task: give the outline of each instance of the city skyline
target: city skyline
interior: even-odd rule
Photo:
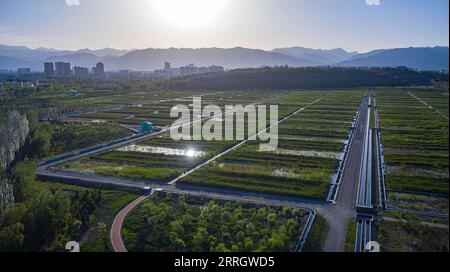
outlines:
[[[15,1],[5,0],[0,4],[0,44],[19,45],[35,48],[41,47],[71,50],[86,48],[96,49],[108,47],[120,49],[155,48],[196,48],[219,47],[225,48],[244,47],[268,50],[280,47],[300,46],[325,49],[340,48],[350,51],[365,52],[381,48],[390,48],[432,46],[448,46],[448,1],[442,0],[429,1],[419,0],[410,1],[402,0],[383,1],[375,0],[359,0],[343,1],[333,0],[303,1],[283,0],[279,1],[263,0],[255,1],[219,0],[214,2],[202,0],[191,0],[188,5],[180,0],[169,0],[164,2],[136,0],[129,4],[119,0],[93,0],[89,1],[77,0],[48,0],[38,1],[19,0]],[[119,16],[124,20],[116,20]]]

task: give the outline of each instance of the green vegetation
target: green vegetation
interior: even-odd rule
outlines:
[[[278,67],[266,67],[255,69],[239,69],[224,73],[192,76],[190,77],[183,77],[161,82],[155,86],[162,88],[193,90],[197,89],[224,90],[231,89],[296,89],[300,88],[305,89],[312,88],[316,89],[323,88],[347,88],[367,86],[391,86],[414,85],[423,85],[430,84],[433,79],[438,80],[448,80],[448,76],[442,73],[432,72],[419,72],[405,68],[355,68],[333,67],[310,67],[300,68]]]
[[[82,252],[106,252],[111,250],[109,238],[109,229],[117,213],[133,200],[136,196],[135,194],[131,193],[116,191],[102,191],[102,200],[93,215],[93,221],[91,225],[92,227],[86,232],[86,236],[82,239],[80,247]]]
[[[382,252],[448,252],[449,233],[448,228],[439,228],[426,225],[415,222],[393,222],[383,221],[379,223],[379,237],[378,237]]]
[[[109,229],[117,213],[129,203],[136,198],[136,194],[132,192],[108,190],[97,190],[85,187],[51,182],[41,182],[35,184],[38,189],[52,192],[61,191],[76,199],[82,196],[81,201],[86,202],[85,195],[96,194],[100,196],[100,200],[93,210],[89,214],[88,218],[89,224],[82,229],[82,234],[77,241],[80,241],[80,247],[82,252],[105,252],[110,251]],[[85,205],[83,204],[72,200],[71,205]]]
[[[416,96],[420,99],[440,112],[448,117],[449,115],[449,105],[448,101],[449,97],[448,88],[448,84],[447,86],[447,91],[445,92],[433,90],[425,89],[416,89],[412,91],[412,94]]]
[[[197,252],[262,251],[291,251],[303,229],[308,216],[307,212],[298,209],[278,208],[240,204],[228,202],[219,203],[206,199],[183,196],[161,195],[152,196],[131,212],[125,221],[123,232],[125,243],[129,251],[143,251],[158,252],[165,251],[176,252],[193,251]]]
[[[169,92],[156,90],[152,87],[153,83],[149,81],[134,82],[124,81],[107,81],[91,79],[74,79],[68,80],[40,80],[40,86],[33,88],[22,88],[20,83],[22,79],[10,79],[4,84],[6,96],[1,98],[0,109],[0,117],[6,112],[12,109],[18,110],[22,112],[32,111],[43,117],[47,117],[51,119],[62,120],[62,114],[78,112],[84,110],[104,109],[121,107],[133,104],[137,105],[154,103],[159,100],[178,99],[181,93],[177,92]],[[78,91],[80,95],[74,96],[67,94],[68,89],[74,89]],[[186,96],[191,95],[199,95],[200,91],[186,92]]]
[[[340,91],[332,92],[328,95],[324,92],[298,92],[279,102],[280,111],[292,112],[301,107],[316,100],[322,96],[327,95],[324,99],[287,120],[279,126],[278,149],[274,152],[258,152],[259,142],[250,142],[218,159],[215,163],[209,165],[180,180],[181,183],[196,184],[249,191],[278,194],[311,198],[325,198],[334,173],[339,162],[340,153],[344,147],[344,143],[348,138],[348,132],[360,102],[363,92],[357,91]]]
[[[59,190],[55,191],[41,190],[36,182],[35,167],[32,162],[20,162],[12,170],[11,178],[15,189],[20,188],[19,193],[15,192],[15,196],[18,196],[15,203],[6,209],[0,216],[0,250],[5,251],[62,251],[67,241],[79,239],[84,231],[89,228],[90,216],[93,211],[101,200],[101,194],[97,192],[92,192],[80,194],[70,195]]]
[[[304,252],[317,252],[322,251],[322,250],[326,237],[329,227],[326,221],[322,216],[318,215],[316,215],[314,222],[303,249]]]
[[[54,131],[52,140],[51,151],[52,154],[61,154],[92,146],[113,140],[125,137],[131,135],[130,131],[120,126],[104,124],[95,125],[89,124],[68,124],[64,125],[54,125]]]
[[[87,241],[86,251],[92,247],[98,250],[108,250],[108,245],[106,231],[106,227],[120,208],[133,198],[131,194],[120,192],[102,191],[73,186],[38,182],[36,174],[36,159],[48,155],[52,148],[53,125],[47,122],[38,122],[35,114],[19,115],[13,113],[9,119],[1,136],[6,135],[13,135],[5,139],[9,141],[1,141],[1,151],[9,151],[0,155],[2,161],[0,171],[0,251],[65,251],[65,244],[69,241]]]
[[[354,221],[356,220],[352,220],[348,222],[346,230],[346,236],[344,250],[346,252],[355,252],[356,233],[357,229],[357,223]]]
[[[5,212],[0,214],[0,251],[65,251],[65,244],[69,241],[81,241],[81,251],[109,251],[108,229],[116,213],[136,196],[129,193],[104,190],[98,190],[62,184],[36,182],[35,164],[28,162],[20,162],[12,170],[11,178],[14,182],[16,202],[8,208]]]
[[[448,197],[442,196],[433,196],[414,194],[391,192],[388,194],[389,198],[390,207],[403,209],[429,212],[440,212],[444,214],[449,214],[449,201]]]
[[[379,108],[379,117],[382,130],[382,140],[384,148],[384,155],[387,166],[387,188],[395,190],[408,190],[426,192],[436,192],[448,195],[449,185],[448,179],[449,175],[449,157],[448,152],[449,130],[448,121],[431,109],[422,104],[404,90],[398,89],[381,89],[376,91]],[[448,96],[445,100],[439,97],[443,94],[427,91],[430,103],[444,107],[448,113]]]
[[[237,141],[173,141],[168,132],[159,137],[151,138],[131,146],[87,158],[80,161],[67,164],[61,167],[78,171],[92,172],[100,174],[110,175],[164,182],[176,177],[185,171],[223,151],[235,143]],[[281,94],[270,91],[252,92],[245,94],[230,91],[221,93],[209,93],[204,95],[203,104],[212,104],[216,103],[223,108],[227,105],[242,104],[246,105],[254,103],[263,99],[270,99]],[[198,156],[194,154],[189,155],[189,151],[199,153]],[[179,101],[173,101],[172,104],[179,103],[184,103]],[[188,104],[193,101],[183,101]]]
[[[82,149],[113,140],[125,137],[131,134],[128,130],[122,127],[114,125],[106,124],[62,124],[46,122],[38,122],[36,114],[29,112],[27,118],[29,122],[30,132],[30,136],[22,152],[33,158],[40,158],[57,155]]]
[[[257,152],[259,143],[252,141],[228,154],[209,165],[181,180],[181,182],[244,190],[314,198],[324,198],[328,191],[330,182],[339,162],[340,154],[348,137],[348,132],[364,92],[357,90],[352,91],[335,91],[330,93],[318,91],[300,91],[276,97],[279,108],[279,119],[324,96],[320,102],[304,110],[284,123],[279,128],[279,143],[277,152]],[[167,133],[157,138],[152,138],[128,147],[98,155],[64,165],[64,169],[162,182],[167,182],[233,145],[237,141],[173,141]],[[251,91],[244,95],[238,92],[226,92],[221,94],[211,93],[206,98],[206,103],[217,103],[222,107],[228,104],[250,104],[262,99],[273,99],[274,92],[263,92],[257,96]],[[201,156],[185,156],[187,150],[201,152]]]
[[[446,81],[433,81],[433,86],[436,90],[446,92],[448,95],[449,91],[449,82],[448,80]]]

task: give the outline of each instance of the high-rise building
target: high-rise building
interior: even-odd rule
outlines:
[[[224,72],[224,68],[220,66],[212,65],[214,66],[204,67],[200,67],[199,69],[199,73],[203,74],[206,73],[215,73]]]
[[[53,62],[47,62],[45,63],[44,64],[44,72],[47,77],[51,77],[55,75],[55,71],[54,64]]]
[[[20,68],[17,70],[17,74],[20,75],[27,75],[31,74],[31,69],[29,68]]]
[[[180,66],[180,71],[181,75],[185,76],[186,75],[191,75],[198,74],[200,69],[193,64],[189,64],[189,65],[181,67]]]
[[[89,69],[84,67],[76,66],[73,69],[75,77],[76,76],[89,76]]]
[[[67,77],[71,75],[71,67],[70,63],[58,62],[57,63],[56,61],[55,66],[56,75],[62,77]]]
[[[93,71],[94,75],[99,76],[103,76],[104,74],[105,69],[104,68],[104,64],[102,62],[98,62],[100,63],[97,63],[95,68],[93,68]]]
[[[171,68],[171,63],[167,62],[165,62],[164,66],[164,70],[170,70]]]

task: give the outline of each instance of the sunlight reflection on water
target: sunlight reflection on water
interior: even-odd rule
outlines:
[[[201,151],[198,151],[192,148],[184,149],[178,149],[162,147],[150,146],[146,146],[133,144],[128,146],[118,149],[118,151],[127,152],[136,152],[156,154],[161,154],[173,156],[182,156],[195,158],[202,157],[206,155],[206,153]]]

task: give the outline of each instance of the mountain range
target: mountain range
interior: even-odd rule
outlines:
[[[317,66],[327,65],[353,67],[361,66],[368,67],[390,67],[405,66],[411,68],[423,70],[449,70],[449,47],[417,47],[373,50],[367,53],[349,52],[340,48],[328,50],[322,49],[314,49],[301,47],[279,48],[269,51],[239,47],[233,48],[203,48],[193,49],[189,48],[147,49],[121,50],[110,48],[106,48],[98,50],[83,49],[75,51],[42,48],[32,49],[22,46],[9,46],[0,44],[0,69],[7,69],[30,68],[35,71],[42,71],[44,62],[50,61],[54,62],[59,61],[69,62],[73,65],[92,67],[99,61],[104,62],[107,70],[111,71],[125,69],[147,71],[160,69],[166,61],[171,63],[174,68],[192,63],[201,66],[221,65],[227,69],[259,67],[264,66],[282,66],[286,65],[294,67]]]

